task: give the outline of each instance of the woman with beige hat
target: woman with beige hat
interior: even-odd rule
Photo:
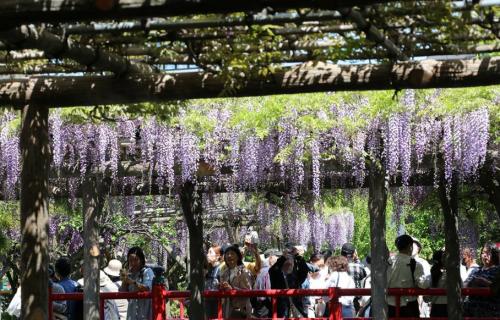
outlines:
[[[122,264],[118,259],[113,259],[109,261],[107,266],[103,270],[105,274],[109,277],[116,287],[117,288],[111,292],[118,292],[120,287],[122,283],[120,279],[120,271],[122,268]],[[114,301],[118,309],[120,320],[126,320],[127,316],[128,303],[127,299],[116,299]]]

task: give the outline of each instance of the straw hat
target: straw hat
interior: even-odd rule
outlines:
[[[122,264],[119,260],[115,259],[113,259],[109,261],[108,266],[103,269],[104,272],[108,275],[115,277],[119,277],[120,275],[120,271],[122,268]]]

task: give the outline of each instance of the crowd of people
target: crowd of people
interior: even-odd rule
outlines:
[[[205,290],[325,289],[331,287],[348,288],[371,288],[370,255],[361,260],[356,249],[351,243],[344,243],[338,256],[329,251],[306,254],[303,246],[288,244],[284,250],[269,249],[261,253],[253,235],[246,236],[242,246],[228,244],[221,246],[214,244],[209,248],[206,257]],[[387,288],[446,288],[445,253],[444,249],[434,252],[431,263],[419,256],[423,246],[418,240],[408,235],[400,235],[394,243],[398,251],[389,256],[387,272]],[[499,249],[494,243],[486,243],[481,250],[480,265],[475,262],[474,250],[465,247],[462,252],[461,275],[464,287],[492,287],[495,291],[492,297],[467,297],[464,302],[465,316],[500,316],[500,297],[498,290],[500,279],[500,258]],[[146,266],[145,255],[140,247],[129,248],[125,269],[119,260],[112,259],[99,274],[100,292],[125,292],[148,291],[152,289],[154,271]],[[278,297],[277,302],[278,317],[306,317],[311,318],[329,316],[328,297],[308,296],[298,297]],[[224,318],[267,318],[272,316],[271,300],[267,297],[233,297],[223,299]],[[447,296],[431,296],[427,297],[403,296],[400,301],[400,317],[447,317]],[[105,320],[139,320],[151,318],[151,299],[118,299],[105,301]],[[69,293],[82,291],[84,284],[83,279],[73,280],[70,260],[64,257],[57,260],[54,267],[49,267],[49,285],[54,293]],[[371,296],[341,296],[339,300],[341,304],[343,317],[371,317]],[[53,319],[64,320],[75,320],[84,319],[82,301],[53,301]],[[217,318],[217,304],[215,298],[207,298],[204,305],[207,318]],[[21,287],[12,301],[10,308],[11,314],[19,316]],[[390,295],[387,299],[389,317],[396,315],[396,299]]]
[[[123,268],[122,262],[116,259],[110,260],[105,268],[99,272],[99,278],[100,292],[125,292],[150,291],[152,288],[154,273],[152,269],[146,266],[146,262],[144,253],[142,249],[138,247],[133,247],[129,249],[127,256],[127,269]],[[150,320],[152,315],[151,299],[120,299],[112,300],[105,300],[104,310],[105,320]],[[82,292],[84,284],[83,278],[77,280],[71,279],[72,269],[70,258],[62,257],[55,262],[54,267],[49,266],[49,287],[51,287],[53,293],[67,293]],[[53,301],[53,316],[51,320],[81,320],[85,319],[82,301]],[[20,317],[21,306],[20,301],[21,288],[18,288],[16,294],[12,300],[7,311],[11,316]],[[83,274],[83,267],[79,272]]]
[[[290,244],[283,250],[270,249],[260,253],[257,245],[249,236],[245,238],[244,246],[212,244],[207,253],[205,288],[209,290],[324,289],[331,287],[348,288],[371,288],[370,255],[361,260],[354,245],[348,243],[343,245],[339,255],[333,255],[330,250],[310,254],[306,262],[304,255],[305,247]],[[447,253],[442,249],[434,252],[431,263],[419,256],[422,249],[420,241],[408,235],[401,235],[395,241],[397,252],[391,254],[388,261],[387,276],[387,288],[446,288],[445,258]],[[481,252],[481,266],[476,263],[473,250],[467,247],[462,250],[461,276],[464,287],[492,287],[500,283],[500,271],[499,248],[494,244],[486,242]],[[281,297],[277,299],[277,307],[278,317],[324,317],[329,315],[328,297],[309,296],[311,297]],[[447,296],[402,296],[400,302],[400,317],[447,317]],[[237,297],[223,299],[224,317],[231,318],[267,318],[272,316],[271,300],[266,297],[249,298]],[[464,302],[464,311],[466,316],[500,316],[500,298],[497,293],[490,297],[467,297]],[[371,298],[367,296],[342,296],[339,300],[342,306],[342,317],[371,317]],[[207,318],[217,317],[217,304],[207,299],[206,304]],[[396,316],[396,298],[389,296],[387,300],[389,316]]]

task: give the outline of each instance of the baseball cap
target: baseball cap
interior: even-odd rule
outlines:
[[[341,251],[341,255],[346,256],[350,256],[354,254],[355,250],[355,248],[353,244],[349,243],[346,243],[342,245]]]

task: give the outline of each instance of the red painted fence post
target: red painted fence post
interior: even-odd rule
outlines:
[[[154,283],[152,290],[152,320],[165,320],[166,308],[166,289],[164,283]]]
[[[276,319],[278,318],[277,305],[277,300],[276,296],[272,296],[271,298],[272,306],[272,319]]]
[[[105,319],[105,299],[104,299],[100,297],[99,304],[99,309],[100,319]]]
[[[328,294],[330,299],[330,303],[329,305],[330,309],[330,313],[329,320],[342,320],[342,305],[340,304],[338,299],[337,288],[331,286],[328,290]]]
[[[180,319],[184,319],[184,299],[179,299],[180,315]]]
[[[218,298],[217,301],[218,299],[218,303],[217,318],[218,320],[222,320],[223,318],[223,311],[222,302],[222,298]]]

